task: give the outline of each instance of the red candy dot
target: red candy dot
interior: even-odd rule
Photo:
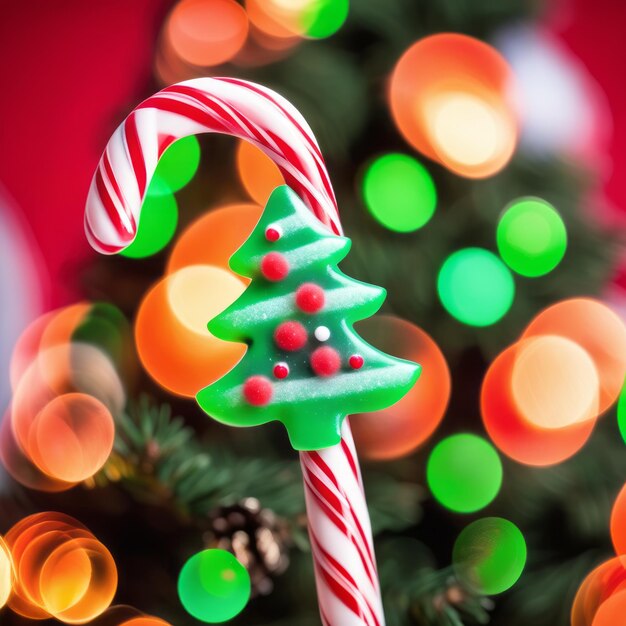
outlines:
[[[264,277],[269,280],[274,282],[282,280],[289,274],[289,264],[285,256],[277,252],[270,252],[264,256],[261,262],[261,271]]]
[[[274,376],[279,379],[285,379],[289,374],[289,368],[287,364],[283,362],[280,362],[275,365],[273,369]]]
[[[364,360],[362,356],[358,354],[355,354],[349,357],[349,365],[354,369],[359,369],[363,366],[364,362]]]
[[[336,350],[328,346],[324,346],[316,349],[311,355],[310,362],[312,368],[315,374],[324,377],[333,375],[340,369],[341,361],[339,354]]]
[[[306,313],[315,313],[319,311],[323,308],[325,301],[325,294],[322,288],[315,284],[311,283],[305,283],[297,289],[295,298],[297,307],[302,311]]]
[[[275,331],[274,338],[277,345],[280,349],[287,351],[297,351],[304,347],[308,338],[306,329],[301,323],[294,321],[288,321],[280,324]]]
[[[269,403],[273,394],[273,389],[271,381],[263,376],[258,375],[250,377],[246,380],[243,386],[243,394],[246,401],[253,406],[263,406]]]
[[[266,239],[271,242],[275,242],[280,239],[282,234],[281,230],[277,227],[271,227],[271,226],[266,229],[265,234]]]

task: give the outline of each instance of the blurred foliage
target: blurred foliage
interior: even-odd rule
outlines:
[[[289,521],[299,546],[308,549],[307,532],[299,532],[303,527],[305,507],[299,462],[295,454],[286,459],[270,454],[271,446],[259,445],[261,452],[253,456],[246,452],[241,453],[235,448],[198,441],[195,431],[185,424],[183,417],[173,417],[169,404],[157,405],[143,395],[128,412],[118,417],[114,453],[96,481],[101,485],[114,480],[118,481],[137,497],[153,504],[169,505],[182,517],[202,522],[213,509],[234,504],[247,497],[254,497],[277,515]],[[368,500],[374,534],[386,531],[401,531],[413,525],[419,518],[423,489],[412,482],[404,482],[382,471],[366,472],[364,479],[368,489]]]

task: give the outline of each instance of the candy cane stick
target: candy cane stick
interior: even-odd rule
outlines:
[[[106,148],[93,178],[86,204],[85,227],[87,236],[94,249],[106,254],[118,252],[128,246],[136,236],[142,202],[159,158],[175,140],[194,134],[216,132],[248,140],[264,151],[279,167],[288,185],[298,193],[319,219],[338,235],[342,233],[335,197],[319,147],[306,121],[289,102],[271,90],[255,84],[232,78],[199,78],[174,85],[159,92],[139,105],[114,133]],[[356,451],[347,419],[340,445],[316,452],[300,453],[320,612],[324,626],[384,626],[384,621],[370,524]]]

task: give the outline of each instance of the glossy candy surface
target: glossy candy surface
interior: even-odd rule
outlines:
[[[353,323],[373,315],[383,303],[385,293],[383,289],[348,278],[336,266],[348,253],[351,242],[346,238],[332,235],[312,214],[292,190],[283,185],[274,191],[259,222],[249,238],[229,261],[234,271],[252,279],[250,286],[233,304],[209,323],[210,332],[221,339],[248,344],[248,349],[242,360],[224,377],[199,392],[196,399],[207,413],[219,421],[236,426],[254,426],[278,419],[286,426],[292,445],[299,450],[316,450],[340,443],[340,426],[347,414],[379,410],[396,402],[408,392],[417,379],[420,369],[417,364],[385,355],[365,342],[352,328]],[[277,253],[288,262],[289,270],[281,279],[268,278],[263,270],[264,259]],[[316,289],[316,302],[324,303],[315,311],[302,310],[297,293],[306,284],[314,284],[322,290],[323,298]],[[264,404],[256,403],[257,395],[250,393],[250,381],[258,381],[259,375],[271,384],[271,393],[265,388]],[[287,345],[282,339],[286,323],[299,330],[298,337],[306,340]],[[287,364],[289,375],[281,379],[274,377],[274,367],[279,364]],[[322,326],[331,333],[322,345],[314,332]],[[269,227],[281,231],[281,237],[272,242],[265,236]],[[350,363],[350,357],[356,354],[362,358],[362,365],[356,370]]]

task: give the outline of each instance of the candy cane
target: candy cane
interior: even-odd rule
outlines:
[[[175,140],[194,134],[214,132],[235,136],[250,141],[261,149],[277,164],[289,186],[296,191],[319,219],[338,235],[342,233],[335,197],[319,147],[306,121],[290,103],[275,92],[256,84],[232,78],[198,78],[168,87],[141,103],[116,130],[105,149],[92,181],[86,205],[85,230],[91,245],[100,252],[110,255],[127,247],[136,236],[142,202],[159,158]],[[320,613],[324,626],[385,626],[370,524],[357,455],[349,425],[345,420],[341,445],[319,451],[300,454],[303,475]]]

